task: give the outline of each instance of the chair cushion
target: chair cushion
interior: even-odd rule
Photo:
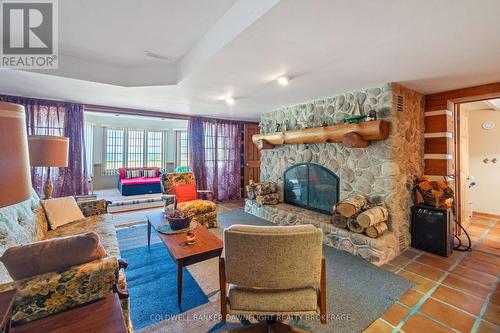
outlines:
[[[200,214],[217,211],[216,210],[216,205],[214,202],[206,200],[190,200],[192,201],[187,201],[178,203],[176,208],[182,211],[188,211],[191,213],[196,214]]]
[[[176,197],[177,204],[178,203],[180,203],[188,201],[192,201],[197,199],[196,185],[194,184],[184,184],[186,185],[182,185],[173,187],[173,193]]]
[[[317,311],[318,307],[318,294],[316,289],[312,287],[301,288],[285,290],[275,290],[253,289],[238,287],[230,284],[229,288],[228,299],[231,310],[242,311],[269,312],[283,313]]]

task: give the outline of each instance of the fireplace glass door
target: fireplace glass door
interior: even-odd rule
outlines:
[[[319,165],[312,163],[301,163],[292,166],[285,171],[284,178],[284,201],[289,204],[326,214],[330,214],[332,205],[338,203],[339,199],[339,177],[329,170]]]

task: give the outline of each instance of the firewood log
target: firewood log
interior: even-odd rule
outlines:
[[[363,233],[365,230],[365,228],[364,228],[357,223],[357,219],[355,217],[353,218],[349,218],[347,222],[347,225],[349,229],[353,232],[358,233]]]
[[[357,216],[357,220],[358,224],[364,228],[367,228],[371,226],[387,220],[389,216],[388,210],[382,206],[375,206],[361,213]]]
[[[380,223],[373,225],[367,228],[366,227],[365,233],[368,237],[372,238],[376,238],[380,236],[388,230],[387,224],[384,222],[380,222]]]
[[[343,229],[347,228],[347,223],[348,219],[342,215],[340,214],[334,213],[332,217],[331,216],[331,221],[334,226],[339,228],[343,228]]]
[[[367,199],[362,195],[359,194],[352,197],[346,199],[336,205],[336,212],[342,215],[347,218],[349,218],[365,209],[368,203]]]

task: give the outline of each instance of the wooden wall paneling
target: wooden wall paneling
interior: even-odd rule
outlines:
[[[245,198],[247,196],[246,191],[246,186],[251,179],[255,182],[259,182],[260,178],[260,154],[261,154],[259,150],[252,140],[253,135],[261,133],[258,124],[248,124],[250,123],[244,125],[244,160],[243,165],[244,167],[243,194]]]

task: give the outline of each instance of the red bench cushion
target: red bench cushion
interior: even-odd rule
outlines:
[[[159,183],[160,181],[160,177],[150,178],[144,178],[140,177],[142,178],[138,178],[122,179],[120,180],[123,185],[131,185],[146,184]]]

